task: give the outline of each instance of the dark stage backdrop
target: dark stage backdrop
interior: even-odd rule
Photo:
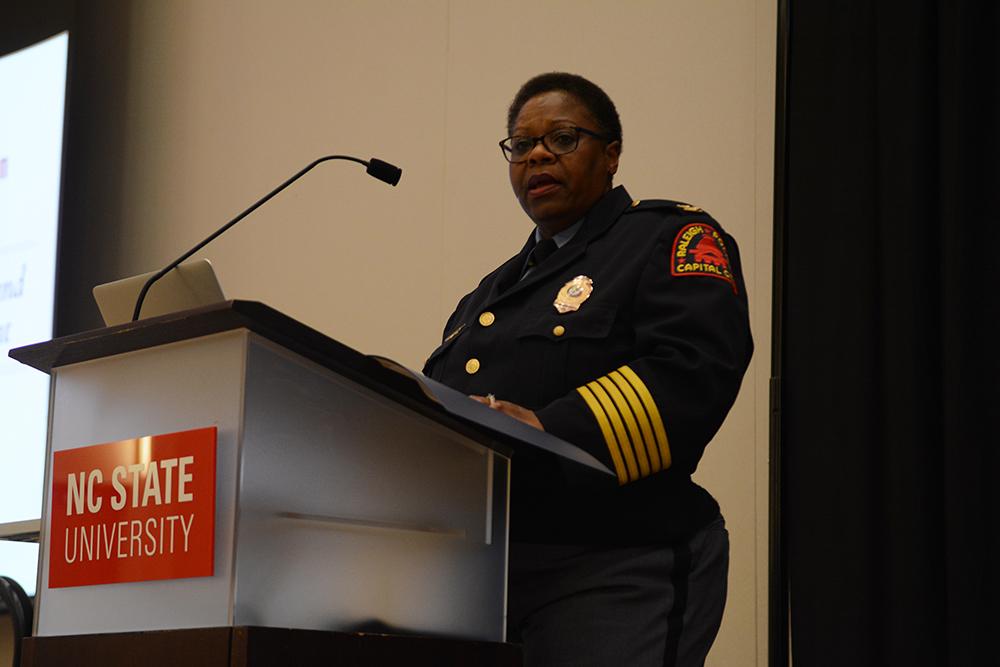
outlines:
[[[787,102],[778,183],[781,237],[780,373],[781,506],[784,574],[789,594],[792,662],[796,667],[999,665],[1000,571],[1000,231],[1000,3],[990,0],[917,0],[902,2],[788,0]]]

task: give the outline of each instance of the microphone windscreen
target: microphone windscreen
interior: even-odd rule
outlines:
[[[393,186],[397,184],[401,177],[401,169],[391,164],[373,157],[369,161],[367,168],[367,173],[376,178]]]

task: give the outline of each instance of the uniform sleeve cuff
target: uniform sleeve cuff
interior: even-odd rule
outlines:
[[[620,484],[630,483],[669,468],[673,461],[660,412],[644,381],[627,365],[608,374],[588,383],[536,413],[546,430],[584,449],[613,469]]]
[[[545,431],[570,443],[589,453],[610,469],[614,470],[613,462],[599,427],[591,411],[575,390],[573,393],[557,400],[542,409],[535,411],[536,416],[542,424]]]

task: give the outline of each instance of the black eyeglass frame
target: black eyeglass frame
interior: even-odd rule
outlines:
[[[566,126],[556,128],[542,135],[535,136],[513,135],[507,137],[499,142],[502,154],[507,161],[512,164],[519,164],[527,161],[527,158],[520,160],[512,160],[510,156],[512,152],[512,148],[506,145],[515,137],[532,140],[532,146],[524,155],[528,155],[532,152],[539,142],[553,155],[565,155],[574,152],[579,146],[580,133],[610,143],[616,139],[579,126]],[[576,133],[576,143],[573,148],[568,151],[562,152],[558,152],[551,147],[544,139],[551,134],[572,128]]]

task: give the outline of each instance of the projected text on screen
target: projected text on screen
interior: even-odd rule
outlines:
[[[0,523],[40,517],[48,404],[48,376],[8,359],[7,352],[12,348],[49,339],[52,335],[68,43],[68,33],[62,33],[35,45],[0,58],[0,172],[0,425]],[[34,592],[37,546],[0,542],[0,573],[15,577],[29,593]]]

